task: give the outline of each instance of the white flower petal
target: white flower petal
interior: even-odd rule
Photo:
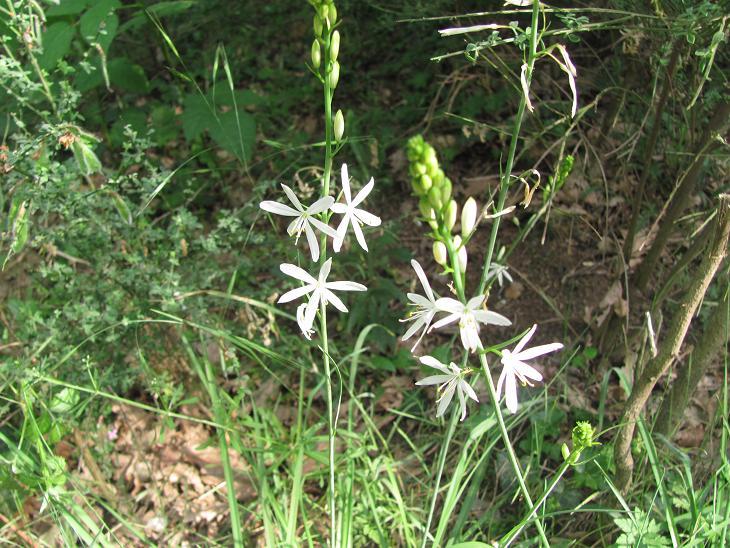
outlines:
[[[315,287],[312,285],[306,285],[291,290],[283,294],[276,302],[280,304],[286,303],[301,297],[313,291]]]
[[[344,215],[349,209],[347,205],[339,202],[333,204],[330,209],[335,213]]]
[[[432,325],[429,331],[440,328],[456,321],[460,319],[460,314],[456,313],[453,313],[439,320]]]
[[[262,201],[260,204],[260,208],[265,211],[279,215],[286,216],[291,216],[298,217],[301,213],[291,207],[281,203],[274,201]]]
[[[320,284],[324,284],[331,270],[332,260],[330,256],[323,264],[320,270],[318,278]]]
[[[507,326],[511,325],[511,321],[507,318],[495,312],[481,310],[477,310],[472,313],[476,320],[484,324],[489,324],[503,326]]]
[[[437,418],[443,415],[448,407],[453,397],[455,389],[455,384],[452,383],[445,389],[442,396],[438,406],[436,416]]]
[[[551,343],[549,344],[537,346],[521,352],[513,352],[512,357],[519,360],[528,360],[552,352],[562,349],[563,347],[562,343]]]
[[[435,358],[431,356],[423,356],[418,360],[423,364],[453,376],[447,366],[439,361]]]
[[[369,226],[374,227],[380,226],[381,222],[380,218],[362,209],[356,208],[352,210],[356,218],[357,218],[365,224]]]
[[[537,328],[537,324],[533,324],[531,328],[520,340],[512,352],[513,355],[522,351],[522,350],[530,340],[534,334]]]
[[[341,167],[341,181],[346,202],[349,205],[351,202],[351,194],[350,190],[348,169],[347,164],[343,163]]]
[[[463,421],[466,417],[466,404],[463,392],[460,388],[462,388],[461,387],[460,383],[458,387],[457,385],[457,392],[459,400],[461,411],[461,419],[460,419],[463,423]]]
[[[451,375],[433,375],[420,380],[415,383],[416,385],[421,386],[425,386],[445,383],[449,381],[453,378]]]
[[[517,391],[517,386],[515,376],[512,374],[507,374],[505,381],[505,387],[506,403],[507,407],[512,414],[516,413],[518,408]]]
[[[412,325],[408,328],[402,337],[401,341],[406,341],[411,337],[422,327],[423,327],[426,322],[426,316],[422,316],[414,320]],[[420,342],[420,338],[416,343],[416,346]],[[407,320],[400,320],[403,321],[409,321]]]
[[[312,228],[308,222],[305,222],[304,226],[304,230],[306,235],[312,259],[315,262],[317,262],[319,258],[319,245],[315,234]]]
[[[333,282],[326,282],[325,287],[331,290],[342,291],[367,291],[367,287],[359,283],[350,281],[337,281]]]
[[[291,188],[286,185],[282,184],[282,188],[289,199],[296,209],[300,212],[304,213],[304,208]]]
[[[372,177],[367,184],[360,190],[354,199],[351,203],[351,206],[355,207],[361,203],[365,200],[372,190],[374,186],[374,180]]]
[[[357,240],[362,249],[366,251],[369,251],[362,231],[358,222],[353,220],[352,224],[353,230],[355,234]]]
[[[334,293],[325,288],[323,291],[323,295],[326,302],[330,303],[341,312],[346,313],[348,312],[348,309],[338,296]]]
[[[304,315],[304,330],[309,330],[312,328],[320,300],[320,289],[316,288],[312,294],[307,304]]]
[[[328,236],[333,238],[336,236],[336,232],[333,228],[319,220],[314,218],[309,218],[309,222],[316,228]]]
[[[471,298],[466,304],[466,308],[473,311],[478,310],[484,301],[487,295],[479,295]]]
[[[427,297],[430,301],[434,301],[434,295],[430,286],[430,284],[426,275],[420,264],[415,260],[411,260],[411,264],[413,268],[417,275]]]
[[[326,196],[316,201],[306,209],[309,215],[313,215],[321,213],[330,209],[334,203],[334,199],[330,196]]]
[[[335,237],[333,241],[333,248],[335,252],[339,252],[343,244],[350,218],[349,214],[345,214],[340,223],[337,229]]]
[[[537,381],[542,381],[543,377],[541,373],[531,366],[519,360],[510,360],[513,367],[521,376]]]
[[[455,299],[447,297],[439,299],[435,301],[435,306],[439,311],[448,312],[455,314],[459,314],[463,313],[464,309],[464,305],[459,301]]]
[[[478,398],[476,393],[469,383],[465,380],[462,379],[460,382],[460,388],[465,392],[467,396],[473,400],[478,403]]]
[[[520,78],[522,89],[525,99],[527,109],[533,113],[534,109],[530,100],[529,93],[529,85],[528,85],[526,72],[528,67],[527,68],[527,64],[523,64],[521,68],[521,73]]]
[[[317,284],[317,280],[303,269],[295,265],[287,263],[280,264],[280,270],[285,274],[299,280],[303,281],[308,284]]]

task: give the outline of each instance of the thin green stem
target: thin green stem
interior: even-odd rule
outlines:
[[[513,168],[520,131],[527,103],[527,97],[523,94],[520,100],[517,113],[514,121],[509,150],[504,171],[501,177],[496,212],[503,211],[511,179],[511,173]],[[533,0],[533,6],[529,50],[527,63],[526,78],[529,90],[536,56],[537,42],[538,41],[537,32],[539,13],[539,0]],[[484,293],[488,282],[488,275],[492,262],[501,220],[501,217],[495,217],[493,221],[490,237],[479,287],[479,294]]]
[[[436,476],[426,525],[422,541],[421,548],[425,548],[427,543],[429,531],[431,526],[440,488],[440,485],[446,458],[452,438],[456,428],[457,421],[459,414],[459,408],[454,406],[447,433],[446,439],[442,446],[439,458],[438,467]],[[462,363],[463,368],[466,364],[468,357],[465,353]]]
[[[321,335],[323,353],[324,371],[326,378],[326,391],[327,401],[329,450],[328,452],[329,468],[330,538],[331,546],[335,547],[337,543],[336,514],[336,493],[335,474],[336,470],[335,455],[335,440],[336,426],[334,422],[332,384],[328,345],[328,335],[326,305],[323,300],[320,306],[321,320]],[[328,196],[334,152],[332,145],[333,128],[332,113],[332,101],[333,91],[330,86],[328,74],[329,60],[330,31],[324,32],[324,63],[325,71],[323,82],[325,121],[325,158],[321,197]],[[321,246],[320,267],[327,261],[327,237],[324,233],[321,238]]]
[[[500,544],[506,547],[510,545],[528,523],[532,520],[535,513],[545,501],[554,489],[570,466],[570,464],[566,459],[555,474],[552,480],[539,499],[535,502],[534,507],[522,520],[519,524],[512,529],[508,534],[504,536]]]
[[[520,465],[509,438],[508,432],[505,424],[496,390],[489,369],[485,353],[480,353],[479,358],[488,387],[491,401],[510,462],[516,477],[521,491],[531,514],[535,511],[536,507],[533,503],[526,485]],[[550,545],[546,536],[541,522],[537,520],[536,525],[542,544],[548,548]]]

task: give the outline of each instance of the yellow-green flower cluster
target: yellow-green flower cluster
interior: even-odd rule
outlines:
[[[419,198],[419,207],[423,215],[429,222],[433,220],[440,225],[445,220],[456,219],[456,203],[451,199],[452,185],[451,181],[445,176],[444,171],[440,168],[438,158],[435,150],[420,134],[409,139],[407,147],[407,156],[410,163],[409,170],[413,190]],[[453,223],[449,228],[453,228]]]

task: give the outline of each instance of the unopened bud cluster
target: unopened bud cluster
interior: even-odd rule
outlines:
[[[340,65],[338,60],[340,48],[340,32],[334,28],[338,19],[336,7],[333,0],[314,0],[315,13],[313,21],[314,39],[311,49],[311,65],[323,84],[333,93],[339,82],[340,76]],[[335,141],[341,141],[344,135],[345,125],[343,113],[339,109],[332,120]]]
[[[449,263],[447,243],[450,243],[456,255],[461,273],[465,271],[467,263],[467,254],[465,245],[477,224],[478,210],[476,201],[470,197],[464,203],[461,213],[461,235],[450,236],[456,226],[459,215],[458,204],[452,196],[452,183],[439,165],[438,157],[434,148],[419,135],[410,138],[407,147],[407,156],[410,163],[409,170],[413,191],[419,199],[419,211],[433,231],[434,239],[433,252],[436,262],[446,267]]]

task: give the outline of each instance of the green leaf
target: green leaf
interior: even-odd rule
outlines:
[[[165,145],[177,137],[179,133],[177,117],[173,109],[166,105],[162,105],[157,107],[152,111],[151,116],[152,127],[154,128],[154,138],[157,143],[161,145]]]
[[[148,7],[146,11],[160,18],[181,13],[185,11],[195,4],[192,0],[172,0],[174,1],[159,2]],[[136,29],[144,25],[147,21],[147,13],[141,12],[122,24],[118,33]]]
[[[72,150],[79,168],[82,174],[88,176],[94,173],[101,171],[102,167],[101,162],[90,147],[83,138],[77,138],[72,145]]]
[[[191,94],[187,95],[183,103],[183,113],[181,116],[183,125],[184,135],[187,140],[192,140],[196,138],[204,131],[215,123],[215,117],[206,103],[205,99],[199,94]]]
[[[118,0],[99,0],[89,10],[84,13],[80,19],[79,24],[81,35],[90,43],[99,43],[106,54],[116,33],[119,23],[118,18],[114,12],[120,5]]]
[[[63,0],[59,5],[51,7],[46,11],[46,17],[52,17],[70,15],[75,15],[80,13],[85,9],[89,2],[89,0]]]
[[[149,92],[149,83],[142,67],[133,63],[125,57],[119,57],[111,60],[108,64],[108,70],[110,82],[113,86],[127,92],[139,94],[144,94]]]
[[[59,61],[69,52],[72,39],[75,33],[74,28],[66,22],[58,22],[49,26],[42,35],[43,45],[43,53],[39,56],[38,61],[41,68],[47,70],[53,69]]]
[[[450,548],[491,548],[491,545],[482,542],[474,541],[470,541],[451,545]]]
[[[242,110],[238,110],[238,115],[235,110],[230,110],[220,115],[217,123],[212,126],[209,131],[214,141],[223,148],[236,156],[243,163],[251,160],[255,140],[256,129],[254,117]]]
[[[126,202],[117,192],[109,191],[115,206],[120,216],[125,223],[129,225],[133,224],[133,219],[131,211]]]

